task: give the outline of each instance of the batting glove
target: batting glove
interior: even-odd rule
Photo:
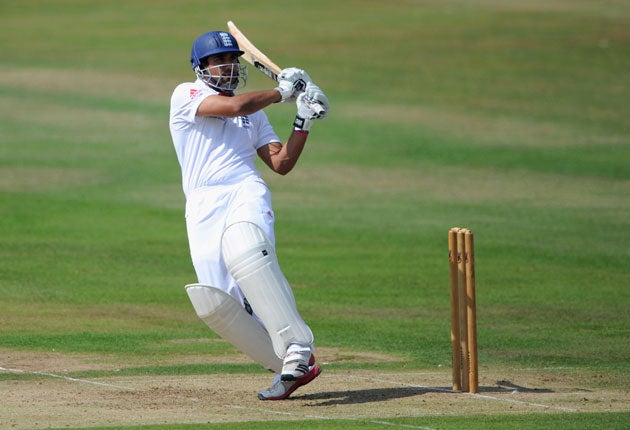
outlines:
[[[281,102],[293,100],[296,95],[304,91],[308,82],[312,82],[311,78],[303,69],[293,68],[284,68],[278,76],[278,87],[276,88],[280,93],[282,97]]]
[[[313,120],[324,119],[328,114],[330,107],[329,101],[321,89],[314,84],[310,82],[307,83],[305,91],[298,96],[296,101],[297,109],[297,114],[294,121],[294,129],[302,131],[310,131]]]

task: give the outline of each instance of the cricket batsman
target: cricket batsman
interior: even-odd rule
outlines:
[[[255,164],[256,155],[274,172],[285,175],[294,168],[306,143],[313,123],[326,117],[330,107],[327,97],[303,69],[293,68],[282,69],[275,89],[235,93],[247,83],[247,68],[238,61],[242,53],[233,35],[222,31],[213,31],[201,35],[193,42],[190,60],[197,80],[178,85],[171,96],[169,125],[175,151],[181,168],[183,191],[186,197],[185,218],[191,258],[199,282],[185,287],[197,314],[212,330],[260,364],[275,373],[271,386],[257,394],[260,400],[282,400],[318,376],[322,370],[315,364],[313,333],[298,311],[292,290],[278,263],[275,250],[274,217],[269,190]],[[289,136],[284,145],[274,131],[263,109],[277,102],[296,102],[297,111]]]

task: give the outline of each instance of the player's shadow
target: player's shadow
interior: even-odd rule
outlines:
[[[437,391],[429,388],[415,387],[399,387],[397,388],[379,388],[318,393],[291,397],[297,400],[315,401],[314,406],[323,406],[370,403],[421,395],[431,392]]]
[[[324,406],[354,404],[373,403],[408,397],[423,395],[428,393],[459,394],[459,392],[451,390],[451,387],[393,387],[391,388],[378,388],[330,392],[326,392],[290,397],[293,399],[299,400],[314,401],[313,406]],[[504,380],[496,382],[496,386],[487,386],[479,387],[479,393],[511,393],[515,392],[526,393],[553,393],[553,390],[545,388],[529,388],[515,384],[509,381]]]

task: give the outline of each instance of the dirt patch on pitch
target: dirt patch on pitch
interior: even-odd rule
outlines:
[[[450,390],[450,370],[442,368],[427,372],[401,371],[342,370],[335,356],[347,361],[396,361],[395,357],[334,350],[321,350],[320,355],[324,371],[318,379],[297,391],[290,400],[279,402],[262,402],[255,397],[257,392],[268,385],[271,376],[265,373],[241,375],[236,374],[71,377],[72,372],[91,370],[114,370],[121,366],[112,358],[80,355],[7,353],[3,351],[0,366],[0,390],[3,394],[0,422],[0,428],[23,429],[125,425],[321,419],[373,420],[384,424],[389,418],[476,414],[556,413],[630,411],[630,395],[627,391],[605,387],[620,387],[619,381],[608,380],[605,371],[600,374],[579,372],[569,369],[481,369],[481,393],[477,395],[455,393]]]

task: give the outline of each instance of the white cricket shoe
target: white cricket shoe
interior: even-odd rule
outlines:
[[[295,381],[305,376],[311,370],[308,368],[314,364],[314,359],[309,348],[306,350],[288,352],[284,358],[281,376],[281,381]]]
[[[309,383],[321,373],[321,369],[316,365],[312,365],[306,374],[300,378],[292,381],[285,381],[281,380],[281,375],[276,374],[273,380],[271,387],[258,393],[258,398],[261,400],[283,400],[287,398],[298,388]]]

